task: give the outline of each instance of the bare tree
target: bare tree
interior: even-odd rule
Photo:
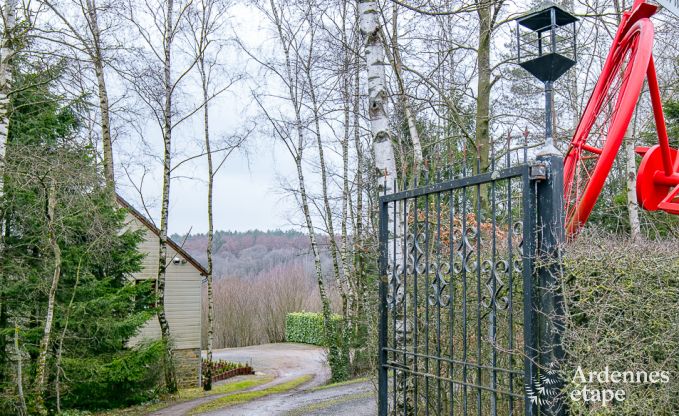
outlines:
[[[40,30],[36,36],[46,41],[55,43],[59,49],[65,46],[71,48],[76,57],[85,61],[94,73],[96,80],[96,94],[98,98],[99,120],[103,152],[103,160],[104,174],[107,185],[113,190],[115,181],[112,143],[111,120],[111,108],[106,78],[107,50],[117,48],[106,44],[99,20],[101,13],[111,14],[111,10],[117,7],[115,3],[105,0],[99,3],[95,0],[72,0],[68,3],[51,0],[39,0],[49,8],[56,19],[62,26],[58,27],[50,23]],[[73,11],[83,20],[81,26],[72,16]],[[120,26],[107,27],[107,32],[120,30]]]
[[[172,0],[145,0],[140,8],[146,12],[143,17],[138,15],[136,4],[129,3],[127,18],[137,29],[144,46],[137,51],[137,57],[143,65],[129,70],[128,79],[137,92],[140,99],[146,103],[154,115],[162,134],[163,148],[163,162],[161,207],[159,233],[159,260],[156,287],[158,298],[158,310],[157,314],[163,340],[165,344],[165,378],[166,386],[170,392],[177,392],[172,335],[165,311],[165,298],[166,268],[168,264],[167,253],[169,206],[172,165],[172,134],[177,125],[195,113],[201,106],[176,120],[176,111],[173,99],[181,82],[196,64],[195,58],[188,62],[178,75],[173,76],[173,47],[176,36],[182,28],[187,11],[192,4],[192,0],[176,2]],[[148,26],[155,29],[157,33],[149,33]],[[154,24],[150,25],[144,19],[149,19]],[[155,36],[161,37],[160,43]]]
[[[278,62],[262,59],[245,49],[249,56],[256,61],[279,81],[285,89],[284,102],[290,107],[291,119],[280,110],[273,110],[265,105],[261,95],[255,94],[254,99],[273,130],[275,137],[284,145],[295,164],[297,176],[295,193],[303,215],[313,255],[324,323],[324,337],[328,343],[329,352],[328,356],[333,379],[337,380],[346,377],[346,360],[341,357],[342,353],[335,342],[335,332],[331,318],[332,312],[321,263],[321,257],[317,234],[313,219],[310,199],[304,172],[304,153],[308,145],[306,131],[311,131],[318,141],[318,103],[309,92],[314,88],[309,83],[309,75],[303,71],[310,67],[309,63],[317,57],[313,55],[314,27],[308,23],[306,17],[316,5],[312,3],[303,3],[290,5],[270,0],[267,6],[260,5],[260,9],[267,17],[274,27],[283,62]],[[305,113],[305,109],[311,109],[310,115]],[[297,10],[299,15],[293,15],[292,10]],[[298,74],[298,69],[302,69],[302,74]],[[323,207],[320,211],[328,213]],[[337,255],[336,249],[332,256]]]
[[[232,136],[219,148],[214,148],[211,138],[209,115],[209,102],[215,95],[220,93],[233,84],[240,77],[236,75],[224,81],[225,87],[220,87],[217,93],[213,94],[214,84],[219,82],[215,78],[215,73],[222,72],[219,66],[218,57],[223,50],[218,38],[219,34],[223,30],[229,1],[220,0],[200,0],[189,14],[188,22],[191,29],[191,38],[189,42],[193,50],[192,55],[196,59],[203,101],[202,105],[203,121],[203,138],[208,171],[207,176],[208,185],[207,202],[207,215],[208,225],[206,253],[207,257],[207,290],[208,310],[207,317],[208,321],[207,332],[207,360],[211,364],[213,351],[214,335],[213,244],[214,235],[213,204],[214,184],[215,176],[226,160],[233,152],[241,147],[248,136],[249,132],[239,136]],[[212,390],[212,367],[208,364],[203,385],[205,390]],[[213,162],[213,156],[221,156],[221,161]]]

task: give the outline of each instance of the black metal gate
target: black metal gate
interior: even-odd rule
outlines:
[[[540,359],[537,353],[537,321],[534,263],[538,238],[537,181],[546,177],[545,165],[524,165],[489,173],[434,182],[380,198],[380,261],[379,392],[379,415],[504,415],[537,414],[537,400],[531,395]]]

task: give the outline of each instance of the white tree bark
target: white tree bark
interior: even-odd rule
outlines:
[[[174,358],[171,331],[165,310],[165,287],[166,281],[168,226],[171,171],[172,117],[173,106],[172,108],[173,84],[171,74],[171,53],[174,30],[174,22],[173,18],[174,8],[174,0],[167,0],[165,10],[166,14],[165,21],[163,47],[164,56],[163,69],[163,77],[164,97],[162,133],[164,146],[163,181],[159,238],[159,260],[156,286],[159,302],[157,314],[163,340],[165,344],[165,361],[164,366],[166,387],[171,394],[178,390],[174,362]]]
[[[391,193],[396,190],[394,184],[397,179],[396,163],[389,125],[389,121],[386,111],[388,96],[386,88],[385,65],[385,53],[380,36],[379,13],[378,5],[376,0],[359,0],[360,28],[364,38],[365,55],[368,75],[368,91],[369,105],[368,110],[375,157],[375,167],[379,178],[378,189],[382,192]]]
[[[369,103],[368,110],[370,122],[374,155],[380,194],[395,192],[397,178],[396,163],[386,110],[388,95],[386,88],[385,69],[385,52],[378,18],[379,14],[377,0],[359,0],[360,28],[364,38],[365,52],[368,76],[368,93]],[[396,234],[391,237],[397,240],[395,244],[387,244],[389,250],[388,257],[390,263],[399,263],[402,257],[402,242],[398,241],[401,236],[400,213],[397,206],[396,215],[389,213],[387,226],[389,231],[396,229]],[[410,397],[411,385],[410,378],[401,371],[397,371],[397,386],[393,387],[404,394],[398,394],[398,402],[394,404],[399,411],[411,414],[412,410],[407,399],[402,401],[401,397]],[[395,336],[397,346],[409,344],[411,332],[410,323],[400,315],[396,320]],[[394,297],[400,298],[400,301],[408,301],[405,297],[392,293]],[[396,305],[396,311],[403,310]],[[391,264],[392,269],[396,265]]]
[[[9,96],[12,86],[12,75],[10,61],[14,52],[11,46],[12,36],[16,23],[16,14],[17,0],[6,0],[4,5],[3,16],[5,25],[0,46],[0,202],[4,194],[4,165],[8,135],[9,121]],[[4,235],[4,225],[0,224],[0,233]]]
[[[86,7],[88,27],[92,35],[92,46],[88,48],[94,68],[97,81],[99,100],[102,141],[105,179],[111,190],[115,190],[114,177],[114,166],[113,159],[109,100],[107,87],[105,77],[101,38],[101,34],[98,22],[96,0],[86,0]]]

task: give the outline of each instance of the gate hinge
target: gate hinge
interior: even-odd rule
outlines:
[[[531,164],[529,172],[529,176],[531,180],[547,180],[547,168],[546,164],[542,163],[536,163],[532,165]]]

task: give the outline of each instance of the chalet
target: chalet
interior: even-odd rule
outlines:
[[[175,362],[179,384],[185,386],[193,386],[200,385],[201,379],[201,321],[202,303],[201,288],[203,279],[207,274],[207,270],[178,244],[168,238],[165,303],[165,309],[168,321],[173,337],[175,356]],[[159,230],[154,224],[121,197],[117,196],[118,204],[127,210],[126,227],[144,230],[144,240],[139,247],[140,251],[145,254],[142,264],[142,270],[133,276],[134,280],[156,279],[158,268],[159,240]],[[159,339],[161,335],[158,319],[154,318],[148,321],[137,335],[128,342],[132,346],[146,340]]]

